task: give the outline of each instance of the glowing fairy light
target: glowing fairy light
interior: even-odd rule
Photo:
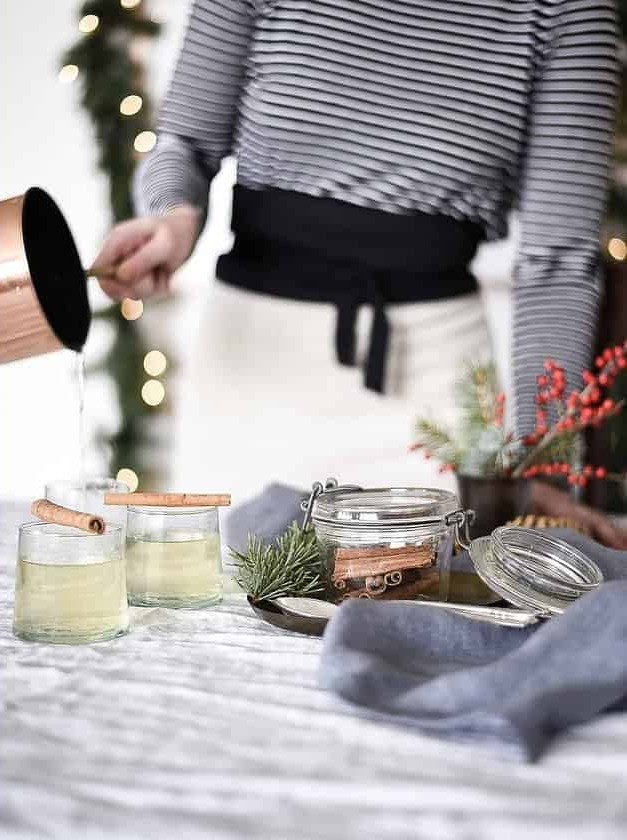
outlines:
[[[137,475],[131,468],[121,468],[118,472],[116,476],[117,481],[119,481],[127,485],[130,492],[134,492],[137,488],[139,484],[139,480]]]
[[[70,83],[75,81],[78,77],[79,73],[79,69],[77,65],[73,64],[68,64],[63,66],[60,70],[58,74],[58,78],[60,82],[65,83]]]
[[[91,33],[97,29],[99,24],[99,17],[94,14],[88,14],[81,18],[78,24],[79,31],[85,34]]]
[[[608,251],[612,258],[618,261],[623,261],[627,256],[627,244],[621,238],[615,237],[609,240],[608,245]]]
[[[143,364],[146,373],[152,377],[157,377],[163,374],[167,366],[167,358],[160,350],[151,350],[145,355]]]
[[[134,149],[140,153],[145,153],[151,151],[154,147],[157,141],[156,133],[148,130],[140,132],[135,138],[134,143]]]
[[[136,114],[142,109],[143,101],[139,95],[131,94],[122,99],[119,107],[120,113],[126,116],[131,116]]]
[[[165,389],[162,383],[158,380],[154,379],[149,379],[143,386],[141,392],[142,398],[147,405],[152,406],[157,406],[162,402],[165,397]]]
[[[133,321],[141,317],[144,307],[142,300],[135,300],[128,298],[124,298],[121,304],[121,311],[122,315],[126,320]]]

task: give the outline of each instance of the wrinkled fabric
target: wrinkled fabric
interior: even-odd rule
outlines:
[[[600,566],[607,581],[596,590],[580,598],[560,616],[526,629],[511,629],[471,619],[427,605],[415,606],[400,603],[356,600],[345,603],[330,622],[325,633],[319,676],[320,684],[356,706],[354,711],[412,726],[441,737],[484,744],[527,760],[537,760],[557,734],[606,710],[627,710],[627,553],[603,547],[574,531],[556,530],[551,532],[581,549]],[[460,565],[470,562],[462,556]]]

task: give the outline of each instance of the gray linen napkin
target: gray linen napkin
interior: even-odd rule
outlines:
[[[529,760],[537,760],[555,735],[606,710],[627,710],[627,553],[605,548],[576,532],[555,529],[553,533],[581,549],[601,567],[608,582],[575,602],[564,614],[534,628],[511,629],[476,621],[433,607],[358,600],[345,603],[330,622],[325,632],[319,683],[354,704],[366,716],[411,725],[433,735],[494,746]]]
[[[309,495],[307,491],[302,491],[281,483],[271,483],[258,495],[247,502],[234,508],[225,518],[223,529],[224,544],[232,547],[239,551],[245,551],[249,532],[255,534],[265,541],[270,541],[284,532],[294,520],[302,522],[303,513],[300,509],[300,502]]]

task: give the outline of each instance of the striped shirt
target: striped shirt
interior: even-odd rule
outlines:
[[[599,229],[604,207],[616,89],[616,19],[612,0],[227,0],[195,0],[174,74],[160,114],[158,145],[137,170],[137,198],[142,212],[160,214],[179,204],[189,202],[206,210],[209,183],[225,155],[237,155],[239,184],[253,190],[276,188],[396,214],[430,213],[478,223],[489,240],[505,236],[508,210],[519,206],[522,236],[515,274],[513,358],[514,405],[521,432],[534,423],[535,380],[547,355],[561,361],[574,388],[590,358],[598,305]]]

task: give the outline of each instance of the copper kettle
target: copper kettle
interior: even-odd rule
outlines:
[[[23,195],[0,201],[0,363],[45,353],[66,347],[79,352],[86,341],[91,321],[91,314],[87,292],[87,281],[73,237],[61,211],[51,197],[42,189],[33,186]]]

